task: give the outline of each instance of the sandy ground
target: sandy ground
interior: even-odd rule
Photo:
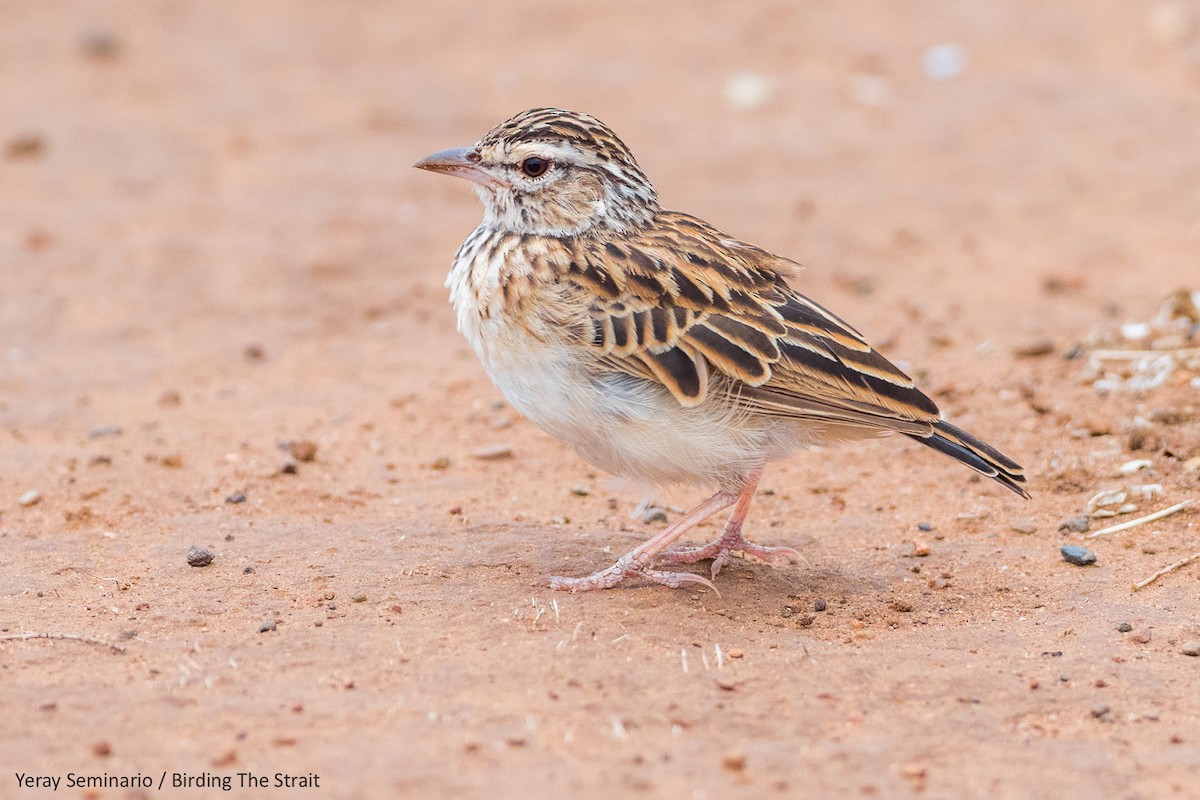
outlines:
[[[0,797],[298,796],[347,798],[440,797],[1196,797],[1200,790],[1200,661],[1181,652],[1200,635],[1196,563],[1134,594],[1129,584],[1200,548],[1197,510],[1089,542],[1099,562],[1085,569],[1064,562],[1058,548],[1083,538],[1057,529],[1102,489],[1158,482],[1162,496],[1138,502],[1141,514],[1199,495],[1200,392],[1183,371],[1149,392],[1096,392],[1087,357],[1064,357],[1104,326],[1150,318],[1170,291],[1200,284],[1200,4],[1095,2],[801,4],[668,3],[549,9],[535,3],[81,3],[5,0],[0,35],[0,640]],[[801,288],[850,319],[935,394],[949,416],[1027,464],[1034,500],[1025,502],[915,443],[892,439],[797,456],[768,470],[750,522],[753,539],[797,547],[808,562],[790,570],[736,561],[719,577],[720,594],[640,585],[581,595],[550,593],[545,576],[592,572],[657,529],[629,517],[640,496],[614,484],[507,408],[455,331],[442,282],[454,251],[481,214],[465,184],[409,169],[426,152],[472,142],[496,121],[533,105],[566,105],[606,119],[631,146],[667,204],[805,263]],[[921,57],[941,42],[963,47],[960,74],[930,78]],[[145,776],[155,789],[67,789],[71,776]],[[18,786],[17,774],[60,778],[59,791]],[[276,773],[320,780],[307,790],[275,788]],[[685,487],[659,500],[683,507],[703,496]],[[187,565],[191,545],[216,552],[209,567]],[[285,443],[312,442],[316,458],[295,461]],[[238,772],[268,777],[268,788],[239,788]],[[473,454],[491,446],[511,447],[511,457],[484,461]],[[69,634],[97,640],[13,639],[23,633]],[[1133,458],[1151,462],[1134,477],[1118,473]]]

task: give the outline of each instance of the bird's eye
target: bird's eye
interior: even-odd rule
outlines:
[[[544,175],[549,168],[551,163],[549,159],[537,157],[531,157],[524,160],[521,164],[521,168],[524,174],[531,178],[536,178]]]

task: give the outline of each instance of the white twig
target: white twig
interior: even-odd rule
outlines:
[[[1092,357],[1103,360],[1135,360],[1139,358],[1156,357],[1166,355],[1182,358],[1193,356],[1200,356],[1200,348],[1180,348],[1176,349],[1150,350],[1095,350],[1088,354]]]
[[[1175,505],[1130,521],[1107,527],[1089,534],[1085,538],[1089,539],[1125,530],[1170,516],[1185,508],[1191,506],[1195,501],[1189,498]]]
[[[1171,572],[1184,567],[1195,561],[1200,561],[1200,553],[1197,553],[1180,560],[1160,569],[1146,579],[1132,585],[1132,591],[1136,592],[1152,583],[1161,577]]]
[[[19,634],[12,634],[0,635],[0,641],[5,641],[39,639],[76,641],[108,647],[117,652],[124,653],[127,648],[114,642],[91,637],[73,634],[56,633],[24,632]]]

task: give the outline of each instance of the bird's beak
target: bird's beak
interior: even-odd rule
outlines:
[[[464,178],[485,186],[511,186],[508,182],[499,179],[481,166],[479,153],[472,147],[464,147],[437,152],[419,160],[412,166],[416,168]]]

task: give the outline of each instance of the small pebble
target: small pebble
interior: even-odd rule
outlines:
[[[652,506],[644,511],[641,517],[642,524],[650,524],[658,522],[665,522],[668,518],[666,510],[660,507]]]
[[[1058,531],[1077,532],[1088,532],[1090,525],[1089,518],[1085,516],[1065,518],[1058,526]]]
[[[430,465],[430,469],[441,471],[449,468],[451,462],[449,458],[444,456],[442,456],[435,459]]]
[[[823,599],[817,599],[814,604],[814,610],[817,612],[824,612],[827,607],[827,602]]]
[[[918,525],[918,529],[923,532],[929,532],[933,530],[933,526],[927,522],[920,522]]]
[[[269,619],[262,622],[259,627],[258,631],[262,633],[274,631],[277,629],[277,622],[273,619]]]
[[[123,430],[121,426],[112,424],[103,424],[92,426],[89,430],[89,438],[97,438],[113,436],[118,436],[122,434]]]
[[[265,358],[265,351],[262,345],[255,343],[249,343],[243,349],[243,357],[248,361],[254,362],[261,361]]]
[[[745,770],[747,763],[747,758],[744,752],[739,750],[734,750],[728,752],[722,756],[721,763],[723,768],[731,771],[740,772]]]
[[[1181,653],[1187,656],[1194,657],[1200,657],[1200,641],[1187,641],[1181,647]]]
[[[293,475],[298,473],[297,463],[289,461],[280,468],[280,473],[283,474]]]
[[[1049,339],[1040,339],[1015,348],[1013,352],[1015,357],[1020,358],[1033,358],[1045,356],[1052,354],[1055,348],[1054,342]]]
[[[966,69],[967,55],[966,51],[962,46],[952,43],[945,43],[937,45],[926,50],[922,57],[922,68],[927,77],[937,80],[946,80],[956,77]]]
[[[766,106],[775,94],[775,82],[766,76],[752,72],[744,71],[733,74],[727,81],[725,87],[725,97],[730,106],[739,110],[755,110]]]
[[[158,404],[163,406],[170,407],[180,406],[182,398],[179,392],[175,390],[165,390],[158,396]]]
[[[214,559],[215,554],[211,549],[193,545],[187,550],[187,562],[190,566],[197,567],[204,567],[210,565]]]
[[[112,745],[107,741],[99,741],[92,746],[92,751],[95,756],[103,758],[112,755]]]
[[[482,460],[498,460],[512,457],[513,453],[511,446],[506,444],[496,444],[480,448],[472,452],[472,457]]]
[[[316,443],[309,440],[295,440],[288,443],[288,451],[292,457],[299,461],[314,461],[318,447]]]
[[[252,566],[247,566],[243,568],[243,574],[251,574],[255,573],[255,568]]]
[[[570,488],[573,495],[584,497],[588,496],[592,493],[588,486],[581,484],[576,484]]]
[[[39,156],[45,151],[45,142],[41,134],[33,132],[27,132],[16,135],[7,142],[6,150],[8,158],[14,159]]]
[[[1132,636],[1134,641],[1141,644],[1146,644],[1150,642],[1152,638],[1152,633],[1148,630],[1142,630]]]
[[[740,659],[744,657],[744,651],[738,648],[731,648],[727,653],[728,657],[732,659]]]
[[[171,468],[178,468],[182,467],[183,463],[182,455],[179,453],[170,453],[161,457],[160,462],[163,466]]]
[[[1110,713],[1110,706],[1103,703],[1096,703],[1090,709],[1090,713],[1092,717],[1099,719],[1104,717]]]
[[[1132,626],[1129,622],[1125,621],[1120,621],[1116,626],[1116,631],[1123,633],[1127,633],[1132,630]]]
[[[1010,529],[1016,533],[1025,534],[1031,534],[1037,531],[1036,524],[1030,519],[1021,519],[1010,522]]]
[[[234,492],[225,497],[225,503],[232,504],[238,504],[246,502],[247,498],[246,494],[242,492]]]
[[[36,504],[40,502],[42,498],[40,491],[33,489],[22,494],[18,500],[19,505],[23,507],[28,507]]]
[[[121,48],[118,40],[112,31],[104,29],[92,29],[84,32],[81,38],[81,50],[86,57],[99,60],[113,60],[119,56]]]
[[[931,549],[928,542],[921,540],[915,540],[913,544],[914,545],[913,556],[918,557],[928,557],[931,553]]]
[[[1075,545],[1067,545],[1060,548],[1061,556],[1069,563],[1080,566],[1086,566],[1096,562],[1096,555],[1091,551],[1081,546]]]

